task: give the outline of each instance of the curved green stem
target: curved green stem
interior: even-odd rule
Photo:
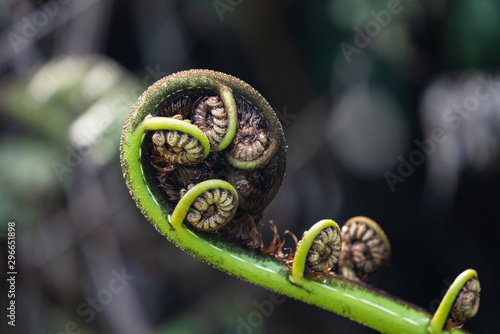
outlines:
[[[132,195],[142,212],[158,230],[172,242],[193,256],[239,278],[290,297],[309,303],[356,321],[381,332],[398,334],[403,333],[428,334],[428,326],[431,315],[414,306],[393,299],[386,294],[378,292],[352,281],[338,277],[328,277],[325,281],[309,277],[303,277],[296,282],[290,279],[290,271],[287,265],[280,261],[228,243],[208,233],[193,231],[182,225],[175,227],[169,219],[167,207],[153,193],[143,179],[140,155],[140,149],[144,128],[139,126],[122,140],[122,162],[125,167],[125,177]],[[296,269],[295,276],[299,276],[300,269]],[[457,329],[453,333],[466,333]]]
[[[458,276],[449,288],[439,306],[435,314],[430,321],[428,328],[430,333],[435,334],[444,333],[443,329],[453,304],[459,293],[464,285],[471,279],[477,277],[477,272],[472,269],[466,270]]]
[[[228,125],[227,132],[224,139],[213,149],[217,151],[221,151],[228,147],[235,135],[237,128],[237,109],[235,100],[231,90],[228,86],[224,85],[220,85],[218,88],[219,94],[223,103],[226,111],[228,115],[229,124]]]

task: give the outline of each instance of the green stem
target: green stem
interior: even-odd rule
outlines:
[[[435,334],[444,333],[445,331],[443,329],[453,304],[459,293],[464,285],[471,279],[477,276],[477,272],[472,269],[468,269],[459,275],[452,284],[449,288],[439,306],[435,314],[431,320],[428,328],[430,333]]]
[[[338,277],[326,278],[326,282],[310,277],[304,277],[297,281],[290,280],[290,271],[287,265],[280,261],[228,243],[209,234],[192,230],[184,225],[175,228],[168,219],[168,207],[149,187],[147,181],[143,179],[140,148],[146,128],[140,125],[133,130],[129,129],[122,141],[122,163],[125,167],[125,177],[132,196],[143,213],[158,230],[172,242],[193,256],[208,263],[221,270],[247,281],[290,297],[309,303],[351,319],[381,332],[398,334],[402,333],[429,334],[428,327],[431,315],[411,305],[392,299],[386,294],[371,290],[355,282]],[[466,333],[456,328],[453,333]],[[297,268],[295,276],[301,271]]]

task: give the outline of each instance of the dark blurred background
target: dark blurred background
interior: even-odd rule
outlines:
[[[0,215],[1,311],[0,333],[239,333],[282,333],[370,333],[374,331],[338,316],[289,299],[274,308],[273,313],[243,330],[241,323],[248,322],[256,310],[255,304],[270,299],[270,292],[230,277],[188,256],[163,238],[141,215],[127,192],[119,162],[119,137],[127,113],[141,92],[156,80],[179,70],[198,68],[218,70],[240,78],[259,90],[280,115],[288,141],[287,176],[277,197],[266,212],[266,220],[272,219],[281,232],[288,229],[299,235],[319,219],[332,218],[341,225],[354,215],[370,216],[384,228],[393,245],[392,267],[372,278],[370,283],[433,312],[449,283],[465,268],[477,269],[482,286],[480,313],[464,327],[476,333],[490,332],[497,326],[495,316],[500,313],[498,250],[500,198],[500,2],[493,0],[420,1],[392,0],[265,1],[261,0],[165,1],[57,0],[48,1],[0,0]],[[6,234],[8,221],[16,222],[16,328],[7,325]]]

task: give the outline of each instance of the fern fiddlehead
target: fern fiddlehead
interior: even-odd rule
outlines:
[[[263,249],[262,240],[256,227],[262,219],[262,212],[274,197],[281,183],[285,167],[286,146],[282,128],[271,107],[259,93],[243,81],[219,72],[203,70],[192,70],[177,73],[158,81],[142,94],[134,106],[124,127],[121,144],[121,160],[124,176],[131,195],[146,218],[168,239],[187,252],[221,270],[263,287],[334,312],[384,333],[447,333],[453,328],[453,333],[465,333],[446,319],[462,322],[460,307],[450,311],[455,300],[464,300],[462,308],[476,310],[479,291],[478,283],[468,283],[472,271],[467,271],[457,279],[434,316],[413,305],[391,298],[386,294],[370,288],[362,282],[368,274],[388,264],[391,252],[388,240],[378,224],[365,217],[354,217],[341,230],[333,220],[321,220],[310,229],[299,243],[292,261],[287,261],[249,248]],[[227,242],[227,238],[237,239],[243,246]],[[467,290],[460,295],[459,290],[465,285]],[[339,266],[340,272],[335,273],[335,266]]]

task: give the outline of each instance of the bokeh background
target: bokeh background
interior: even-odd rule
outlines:
[[[277,197],[266,212],[266,220],[272,219],[280,231],[290,230],[299,235],[319,219],[331,218],[341,224],[354,215],[367,215],[383,226],[393,245],[392,267],[372,278],[370,283],[433,312],[448,284],[465,268],[476,268],[482,285],[480,313],[464,327],[476,333],[492,332],[497,326],[495,315],[500,313],[498,250],[500,199],[500,2],[493,0],[420,1],[344,0],[309,1],[219,0],[202,1],[126,0],[54,0],[48,1],[0,0],[0,216],[1,310],[0,333],[238,333],[238,327],[257,310],[255,304],[271,298],[270,292],[230,277],[188,256],[164,239],[141,215],[128,194],[119,165],[119,138],[125,117],[140,93],[157,79],[183,69],[202,68],[217,70],[239,77],[259,90],[280,115],[288,141],[287,176]],[[240,333],[374,333],[363,326],[288,298],[258,324]],[[17,238],[16,327],[6,326],[6,227],[9,220],[16,223]],[[122,276],[122,289],[108,294],[111,279]],[[106,305],[90,306],[96,296],[106,296]]]

